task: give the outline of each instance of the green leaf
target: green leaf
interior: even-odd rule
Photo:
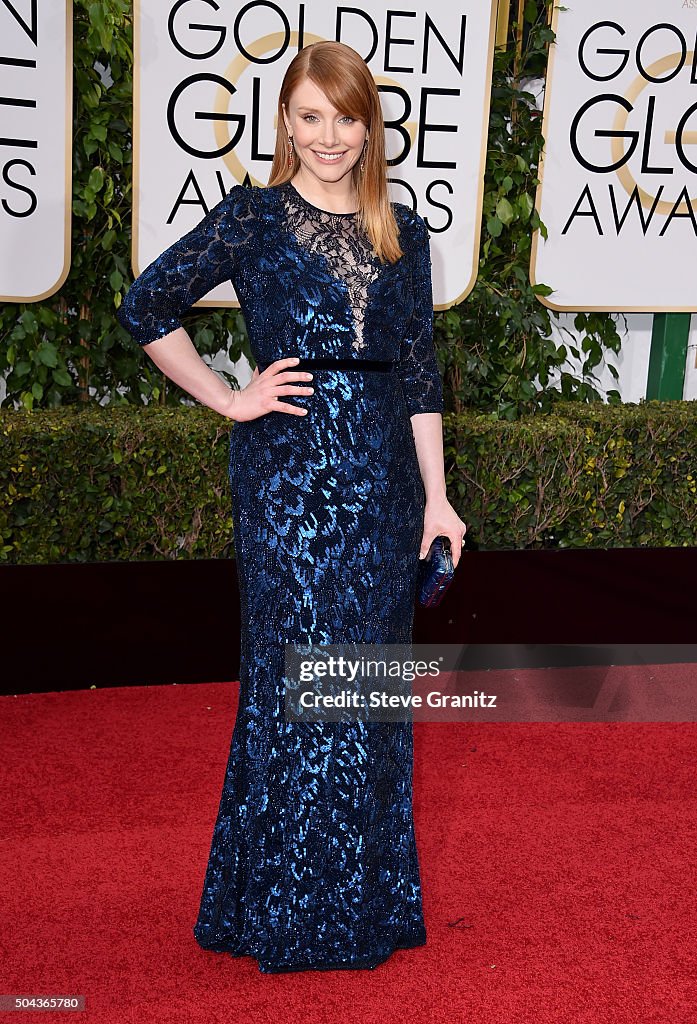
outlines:
[[[97,194],[102,189],[104,182],[104,170],[100,167],[94,167],[91,172],[88,181],[88,187],[92,190],[93,194]]]
[[[102,32],[105,28],[104,13],[104,3],[92,3],[89,7],[88,13],[91,24],[98,32]]]
[[[498,202],[496,208],[496,216],[504,225],[508,225],[513,221],[515,214],[512,206],[508,199],[502,197]]]
[[[525,193],[518,198],[518,206],[521,218],[524,223],[528,221],[532,213],[534,206],[533,198],[527,193]]]
[[[45,342],[40,347],[38,351],[39,361],[49,368],[58,366],[58,353],[55,345]]]
[[[28,333],[34,333],[37,328],[37,319],[34,311],[30,309],[27,309],[21,314],[20,321]]]

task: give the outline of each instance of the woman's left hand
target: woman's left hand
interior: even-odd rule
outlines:
[[[423,533],[419,558],[425,558],[432,542],[439,535],[449,536],[450,541],[454,568],[458,565],[461,556],[463,541],[467,528],[466,524],[462,521],[445,496],[438,499],[427,500],[425,508]]]

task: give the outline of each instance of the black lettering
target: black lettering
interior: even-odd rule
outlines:
[[[229,152],[236,146],[243,134],[245,119],[244,115],[225,113],[198,112],[194,114],[195,119],[202,119],[233,122],[237,122],[237,128],[227,144],[221,148],[210,151],[200,150],[186,142],[177,127],[175,118],[177,102],[181,96],[190,86],[203,81],[216,83],[234,96],[236,89],[228,80],[218,75],[207,73],[201,73],[185,79],[177,85],[170,98],[167,109],[167,123],[172,136],[183,151],[195,157],[205,159],[213,159],[223,156]]]
[[[342,24],[344,14],[353,14],[363,19],[368,25],[371,31],[373,40],[371,48],[367,54],[362,55],[366,63],[369,63],[376,53],[379,40],[379,33],[376,25],[369,15],[357,8],[351,7],[337,7],[336,14],[336,18],[335,37],[337,41],[341,41],[342,35]]]
[[[10,2],[10,0],[0,0],[0,1],[14,18],[36,47],[38,43],[37,4],[37,0],[31,0],[31,21],[29,25]]]
[[[206,204],[204,196],[196,178],[194,171],[190,170],[181,189],[170,214],[166,222],[168,225],[172,223],[181,206],[187,205],[200,207],[204,216],[210,212]],[[191,186],[197,198],[186,198],[186,194]]]
[[[251,160],[261,160],[269,162],[273,161],[273,154],[265,153],[261,153],[259,149],[259,126],[261,118],[261,82],[259,78],[255,77],[252,84],[252,105],[251,128]]]
[[[239,11],[234,21],[233,30],[235,42],[240,53],[244,55],[251,63],[263,64],[275,62],[282,57],[290,44],[291,36],[291,26],[285,11],[277,5],[263,0],[252,0]],[[283,24],[283,40],[280,49],[265,57],[255,55],[246,49],[240,38],[240,26],[243,18],[248,11],[257,7],[266,8],[276,13]]]
[[[689,119],[697,109],[697,103],[694,103],[685,111],[680,120],[676,133],[676,150],[681,163],[690,171],[697,173],[697,166],[689,160],[685,152],[684,143],[683,139],[686,125]]]
[[[3,197],[2,202],[2,207],[8,215],[18,218],[23,218],[31,216],[37,208],[37,198],[35,192],[29,187],[13,179],[10,175],[11,170],[18,166],[26,168],[33,177],[37,174],[34,168],[28,161],[20,159],[15,159],[8,162],[4,167],[2,173],[2,179],[10,188],[18,192],[26,194],[29,198],[29,206],[24,209],[12,209]]]
[[[401,151],[393,158],[387,160],[388,166],[394,166],[404,162],[411,150],[411,138],[408,131],[404,126],[411,113],[411,100],[408,92],[401,87],[378,85],[379,94],[389,94],[400,97],[402,104],[402,113],[395,119],[385,119],[385,131],[389,129],[398,133],[403,143]]]
[[[434,161],[426,160],[424,156],[425,140],[426,132],[458,132],[458,126],[454,124],[441,124],[437,125],[426,122],[428,98],[433,95],[446,96],[444,95],[459,96],[461,90],[438,88],[425,88],[421,91],[417,156],[417,167],[456,168],[456,163],[452,161]]]
[[[445,223],[439,227],[433,226],[429,219],[425,218],[429,231],[436,234],[447,231],[453,222],[453,215],[452,211],[449,207],[435,199],[432,193],[434,188],[441,186],[452,196],[454,191],[451,183],[444,179],[431,181],[426,188],[426,198],[431,205],[437,209],[445,210],[446,216]]]
[[[663,237],[674,218],[690,218],[694,233],[697,237],[697,222],[687,187],[685,186],[678,197],[660,233],[659,237]],[[683,212],[678,209],[683,201],[685,204],[685,211]]]
[[[641,169],[642,173],[655,174],[672,174],[674,169],[667,167],[649,167],[649,160],[650,146],[652,135],[655,104],[655,96],[649,96],[647,115],[646,126],[642,156],[642,162]]]
[[[386,25],[384,59],[384,71],[395,72],[413,73],[413,67],[392,66],[390,63],[391,58],[390,53],[390,49],[392,45],[414,45],[414,39],[395,38],[391,35],[392,29],[392,19],[399,17],[407,17],[416,18],[416,12],[388,11],[386,13]]]
[[[592,196],[589,185],[586,185],[561,233],[564,236],[570,228],[573,221],[576,217],[593,217],[598,234],[602,237],[603,233],[601,223]],[[581,205],[585,198],[589,202],[590,210],[582,210]]]
[[[13,106],[25,108],[36,108],[37,105],[36,100],[28,99],[5,97],[0,96],[0,105]]]
[[[226,39],[227,31],[224,26],[195,23],[189,23],[188,28],[193,31],[208,33],[216,33],[218,37],[211,48],[203,52],[194,52],[184,46],[177,37],[175,19],[178,12],[190,0],[177,0],[170,12],[168,20],[168,31],[170,40],[175,48],[183,55],[194,60],[206,59],[217,54],[224,44]],[[205,3],[217,12],[220,8],[214,0],[197,0]]]
[[[0,137],[0,148],[3,147],[25,148],[36,149],[38,148],[38,142],[35,140],[31,140],[12,138],[8,138]]]
[[[396,185],[404,188],[411,198],[411,208],[416,211],[418,202],[416,193],[412,185],[408,181],[397,178],[388,177],[388,183],[393,186]]]
[[[427,73],[428,68],[429,39],[432,32],[437,37],[444,51],[451,60],[461,76],[464,69],[465,45],[466,37],[467,15],[463,14],[461,17],[461,24],[459,46],[459,53],[457,57],[449,47],[445,39],[438,30],[427,12],[426,11],[425,18],[424,47],[422,65],[422,73]]]
[[[609,190],[616,232],[618,237],[626,219],[632,206],[636,205],[639,218],[644,236],[646,236],[659,202],[664,186],[661,184],[648,215],[644,219],[644,210],[642,205],[638,186],[635,185],[621,218],[618,217],[618,210],[614,186],[610,183],[608,186]]]
[[[585,49],[587,41],[596,30],[603,28],[611,28],[621,35],[625,36],[625,30],[617,23],[610,21],[603,21],[591,26],[584,34],[579,43],[578,58],[579,65],[587,77],[595,81],[608,81],[618,76],[624,69],[629,59],[629,51],[606,48],[596,48],[596,54],[619,55],[622,59],[620,65],[606,75],[594,74],[588,67],[585,56]]]
[[[680,73],[685,63],[687,54],[687,44],[684,37],[678,28],[667,23],[661,23],[648,29],[641,38],[637,46],[636,57],[636,61],[637,67],[643,77],[647,80],[656,83],[661,83],[669,81]],[[664,77],[654,77],[646,70],[643,64],[642,54],[642,50],[645,43],[654,33],[661,30],[667,30],[676,34],[679,40],[681,51],[681,58],[677,67],[672,70]]]
[[[611,94],[602,94],[588,100],[579,110],[573,119],[570,131],[570,145],[576,159],[585,169],[597,173],[609,172],[619,168],[629,161],[635,150],[639,140],[639,133],[634,131],[597,130],[593,133],[597,137],[620,138],[628,138],[632,140],[628,150],[625,155],[613,164],[605,165],[596,165],[585,159],[581,153],[578,143],[578,129],[581,120],[586,111],[603,102],[617,102],[630,113],[633,109],[632,105],[623,96]]]
[[[37,64],[35,60],[7,57],[0,56],[0,66],[8,66],[19,67],[36,68]]]

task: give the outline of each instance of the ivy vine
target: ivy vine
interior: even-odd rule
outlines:
[[[618,353],[622,342],[612,313],[578,313],[573,322],[581,342],[572,334],[569,346],[555,342],[552,322],[560,317],[538,300],[554,291],[549,284],[531,285],[529,274],[533,230],[539,229],[543,239],[548,236],[534,205],[540,156],[544,145],[541,113],[534,94],[524,87],[532,81],[543,79],[554,34],[549,24],[553,0],[526,0],[521,22],[512,21],[507,46],[495,50],[483,206],[482,232],[478,280],[465,302],[435,315],[436,344],[444,373],[448,405],[455,413],[471,408],[508,421],[529,413],[549,411],[558,400],[589,402],[602,401],[595,372],[609,351]],[[580,377],[562,369],[570,354],[582,363]],[[607,393],[609,404],[620,403],[620,394],[613,389]],[[617,369],[608,363],[610,371],[617,380]]]

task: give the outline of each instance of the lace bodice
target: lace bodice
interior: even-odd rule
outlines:
[[[337,213],[322,209],[312,204],[302,196],[290,181],[281,186],[282,200],[289,228],[300,245],[324,257],[332,273],[345,282],[354,319],[356,339],[351,344],[356,351],[362,351],[367,347],[363,338],[363,328],[368,300],[368,287],[378,274],[379,263],[373,251],[371,243],[360,229],[358,213]]]

